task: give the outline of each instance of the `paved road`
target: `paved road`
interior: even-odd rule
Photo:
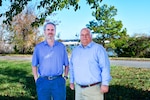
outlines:
[[[145,68],[150,68],[150,61],[136,61],[132,60],[134,61],[124,60],[110,60],[110,64],[113,66],[126,66],[130,67]],[[1,59],[6,60],[8,59],[9,60],[22,60],[31,61],[31,56],[16,56],[18,57],[14,56],[0,56],[0,60],[3,60]]]
[[[132,60],[134,61],[130,60],[131,61],[127,60],[110,60],[111,65],[118,66],[126,66],[131,67],[144,68],[150,68],[150,61],[138,61]]]
[[[0,60],[20,60],[23,61],[21,60],[31,61],[31,56],[0,56]]]

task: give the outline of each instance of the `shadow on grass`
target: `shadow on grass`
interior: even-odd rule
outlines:
[[[138,90],[138,89],[127,87],[115,85],[111,86],[110,85],[110,89],[108,93],[106,94],[105,95],[105,100],[150,100],[150,91],[144,91],[141,89]]]
[[[5,66],[4,68],[0,68],[0,76],[1,74],[0,81],[0,86],[4,85],[3,86],[5,87],[1,87],[0,94],[0,100],[35,100],[37,99],[35,85],[34,81],[33,76],[29,74],[30,73],[26,71],[26,69],[24,70],[21,68],[15,68],[11,66]],[[17,64],[16,67],[20,66],[23,67],[25,67],[20,64]],[[30,65],[27,69],[30,68],[31,69]]]
[[[123,86],[113,85],[115,86],[110,86],[110,88],[109,92],[104,95],[105,96],[105,100],[150,100],[150,92],[148,91],[144,91],[140,89],[141,90],[138,90],[134,88],[128,88]],[[67,100],[76,100],[74,99],[75,97],[75,91],[70,90],[68,85],[67,88]]]
[[[0,100],[35,100],[37,99],[32,99],[28,97],[24,97],[20,96],[21,97],[17,97],[13,96],[15,97],[5,96],[0,96]]]
[[[105,100],[150,100],[150,92],[147,91],[137,90],[133,88],[128,88],[121,86],[110,86],[110,90],[109,93],[105,94]],[[29,83],[28,82],[24,84],[29,87],[27,88],[31,90],[31,96],[34,98],[28,97],[30,96],[26,96],[20,95],[19,97],[17,96],[12,97],[8,96],[0,96],[0,100],[37,100],[36,93],[35,89],[34,84],[33,82]],[[65,100],[76,100],[74,99],[75,97],[75,91],[70,90],[69,86],[66,87],[67,91],[67,99]],[[32,80],[32,78],[27,78],[29,81],[29,79]]]
[[[70,87],[68,86],[66,86],[67,94],[66,100],[75,100],[75,91],[70,89]]]
[[[12,68],[9,66],[5,68],[0,68],[0,75],[4,76],[8,76],[6,77],[0,77],[0,87],[3,84],[7,84],[7,83],[11,84],[16,84],[16,86],[14,85],[14,88],[10,87],[1,87],[0,94],[0,100],[37,100],[36,91],[34,80],[32,75],[28,74],[30,73],[26,71],[21,69],[16,68]],[[111,87],[110,85],[110,89],[109,93],[105,94],[105,100],[150,100],[150,91],[143,91],[142,89],[138,89],[127,87],[116,85],[112,85]],[[67,91],[67,100],[75,100],[75,91],[72,91],[68,86],[66,87]],[[21,88],[26,92],[18,92],[18,90],[16,94],[11,95],[10,90],[11,89],[15,89],[13,90],[11,90],[12,91],[16,92],[16,88],[18,88],[20,87],[17,87],[17,84],[21,84],[22,87]],[[2,91],[6,91],[5,90],[8,92],[2,95]],[[21,66],[20,64],[19,66]]]

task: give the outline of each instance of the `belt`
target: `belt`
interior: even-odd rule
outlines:
[[[62,77],[62,75],[57,75],[59,76],[42,76],[40,77],[45,78],[49,80],[53,80],[57,78]]]
[[[101,83],[102,82],[97,82],[92,84],[86,85],[78,85],[82,88],[84,88],[93,86]]]

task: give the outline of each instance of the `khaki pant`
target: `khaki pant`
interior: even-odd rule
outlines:
[[[76,83],[75,94],[75,100],[104,100],[104,94],[100,92],[100,84],[95,85],[90,87],[82,88],[77,84]]]

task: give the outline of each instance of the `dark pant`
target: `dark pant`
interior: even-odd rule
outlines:
[[[38,98],[38,100],[66,100],[66,86],[65,82],[66,83],[64,78],[63,77],[59,77],[52,80],[48,80],[48,79],[43,77],[39,77],[36,82],[36,86]]]

